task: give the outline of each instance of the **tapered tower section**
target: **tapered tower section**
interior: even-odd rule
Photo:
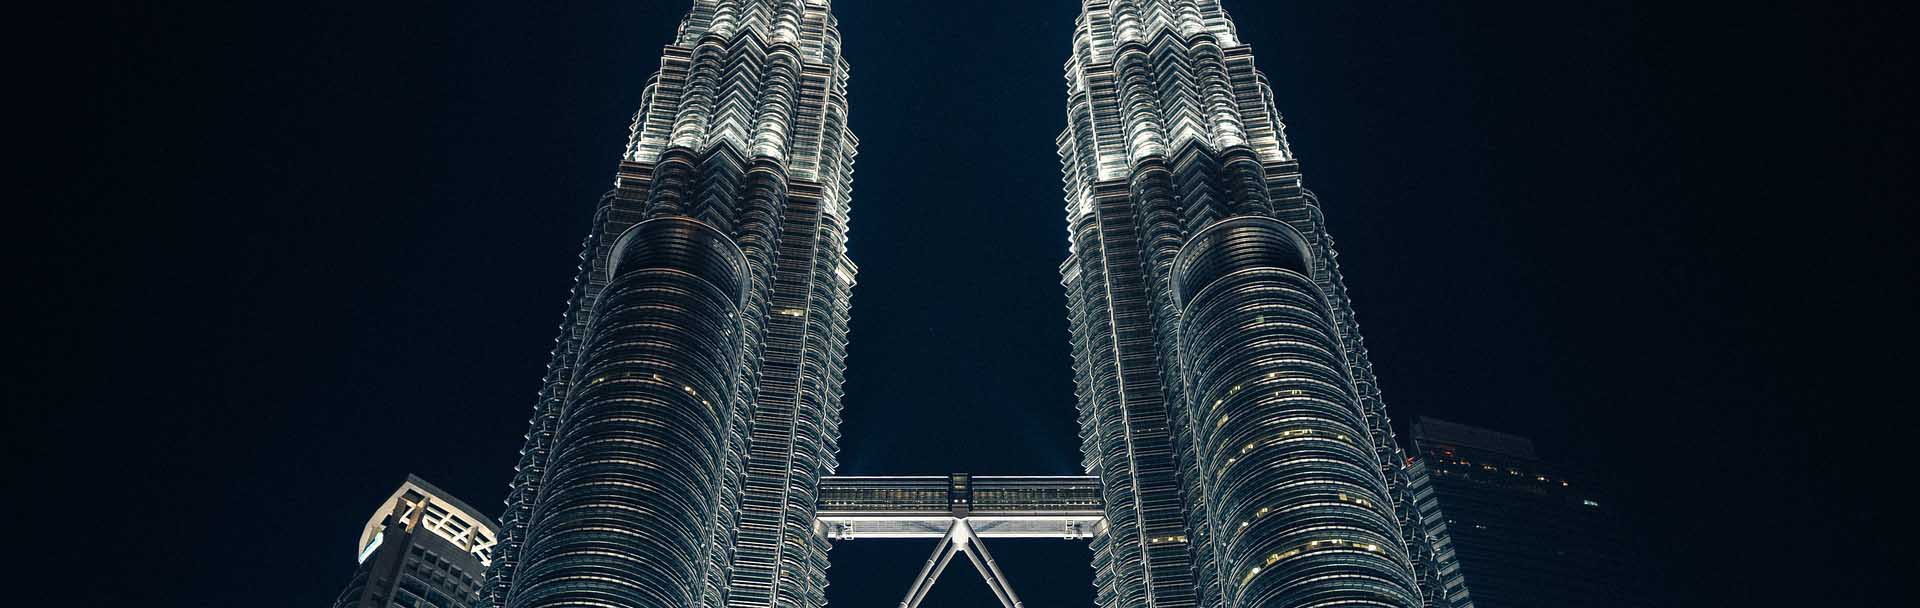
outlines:
[[[1404,454],[1394,441],[1317,202],[1303,187],[1267,82],[1217,0],[1084,0],[1066,70],[1069,124],[1058,140],[1063,169],[1070,252],[1061,272],[1067,289],[1085,468],[1101,478],[1108,524],[1093,541],[1099,606],[1420,606],[1428,561],[1407,487]]]
[[[824,603],[827,542],[813,527],[819,477],[834,470],[853,266],[844,254],[855,139],[846,127],[846,66],[840,55],[838,32],[827,0],[696,0],[646,88],[611,192],[602,199],[583,247],[581,265],[512,483],[484,605],[522,607],[569,605],[676,606],[817,606]]]

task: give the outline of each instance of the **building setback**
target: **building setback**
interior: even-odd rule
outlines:
[[[364,527],[356,549],[358,565],[344,590],[334,603],[334,608],[466,608],[481,598],[485,570],[491,563],[491,551],[496,542],[498,529],[494,522],[463,502],[410,474],[402,486],[377,508]]]
[[[1415,495],[1440,561],[1444,590],[1457,608],[1528,608],[1538,606],[1591,606],[1628,607],[1652,605],[1646,569],[1633,539],[1606,496],[1591,482],[1537,459],[1529,439],[1491,430],[1424,417],[1414,423],[1412,435],[1422,474],[1416,478]]]
[[[646,87],[610,192],[602,198],[585,241],[578,273],[509,492],[497,562],[489,574],[489,602],[495,606],[604,605],[647,606],[817,606],[824,603],[827,540],[813,529],[818,479],[834,467],[853,265],[844,255],[855,139],[846,126],[847,71],[834,18],[826,0],[695,0]]]
[[[1104,481],[1108,528],[1093,541],[1099,606],[1305,606],[1329,602],[1412,607],[1436,601],[1420,592],[1434,570],[1424,537],[1413,511],[1404,454],[1394,439],[1316,197],[1304,187],[1268,83],[1218,0],[1084,0],[1066,67],[1068,126],[1059,137],[1070,251],[1061,271],[1067,289],[1085,468]]]

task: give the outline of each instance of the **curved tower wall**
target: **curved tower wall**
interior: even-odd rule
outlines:
[[[485,606],[537,606],[588,598],[619,605],[816,606],[824,603],[827,542],[811,528],[819,477],[834,470],[851,287],[857,270],[844,254],[855,139],[846,126],[847,71],[829,3],[824,0],[695,0],[644,92],[611,192],[602,198],[584,245],[579,271],[508,496]],[[734,252],[740,288],[727,337],[712,320],[717,307],[671,314],[661,297],[688,276],[714,278],[702,269]],[[721,385],[663,384],[601,380],[607,374],[653,373],[633,366],[684,367],[697,360],[703,373],[725,376]],[[658,246],[681,241],[714,243],[701,254],[647,261]],[[595,522],[642,527],[626,533],[588,533]],[[692,386],[704,412],[684,400]],[[707,360],[724,350],[726,361]]]
[[[1102,479],[1109,526],[1093,544],[1099,606],[1292,606],[1349,597],[1388,606],[1417,606],[1430,561],[1408,490],[1404,453],[1395,443],[1317,201],[1303,186],[1268,84],[1218,0],[1083,0],[1066,69],[1068,126],[1059,138],[1070,251],[1061,271],[1068,296],[1084,466]],[[1189,276],[1194,301],[1176,299],[1176,260],[1198,235],[1222,221],[1243,222],[1234,232],[1277,233],[1260,222],[1284,227],[1303,252],[1296,260],[1282,246],[1241,261],[1238,278],[1272,283],[1244,297],[1210,296]],[[1330,386],[1307,403],[1261,396],[1233,379],[1247,370],[1288,358],[1313,361],[1313,378]],[[1305,530],[1323,525],[1352,530],[1362,553],[1320,551],[1269,569],[1265,561],[1319,537]],[[1286,441],[1287,424],[1261,425],[1258,420],[1289,420],[1295,405],[1317,418],[1299,429],[1332,432],[1324,441]],[[1210,405],[1239,384],[1234,402],[1246,415],[1223,417]],[[1340,455],[1329,468],[1301,460],[1296,449]],[[1247,508],[1302,514],[1254,523],[1244,517]],[[1290,326],[1258,310],[1292,301]],[[1213,325],[1194,326],[1185,316],[1204,313]],[[1328,490],[1341,478],[1349,501]],[[1373,581],[1357,587],[1341,581],[1353,575]],[[1303,479],[1321,489],[1303,490],[1287,485]],[[1203,334],[1198,342],[1182,340],[1189,327]],[[1244,456],[1232,453],[1251,442],[1257,447]]]
[[[1309,275],[1312,266],[1304,238],[1280,221],[1251,214],[1220,221],[1194,235],[1175,261],[1175,296],[1181,310],[1180,339],[1182,386],[1192,400],[1197,466],[1207,481],[1202,489],[1219,533],[1213,538],[1227,606],[1307,606],[1334,603],[1413,605],[1413,583],[1386,481],[1378,474],[1365,418],[1348,373],[1330,305]]]
[[[724,233],[685,217],[663,217],[636,224],[619,239],[610,256],[610,282],[597,300],[545,475],[546,489],[533,511],[509,606],[578,605],[608,601],[645,606],[696,605],[701,601],[708,549],[719,513],[711,499],[720,489],[735,398],[732,390],[739,366],[740,314],[748,283],[744,256]]]

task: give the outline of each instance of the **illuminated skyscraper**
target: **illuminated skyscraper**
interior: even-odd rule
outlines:
[[[844,248],[854,141],[846,126],[845,67],[826,0],[696,0],[647,88],[612,190],[601,202],[511,489],[485,604],[515,608],[568,605],[814,607],[824,603],[827,539],[940,538],[902,605],[916,607],[954,555],[966,555],[1007,608],[1021,603],[982,541],[995,537],[1092,539],[1097,601],[1104,607],[1368,605],[1407,608],[1434,603],[1431,558],[1410,498],[1405,455],[1394,442],[1317,203],[1302,183],[1267,86],[1216,0],[1085,0],[1067,67],[1069,128],[1059,137],[1071,248],[1061,273],[1068,293],[1086,477],[834,478],[821,493],[821,478],[834,470],[852,266]]]
[[[368,519],[356,547],[358,565],[348,584],[334,604],[334,608],[452,608],[469,606],[482,595],[482,579],[499,531],[493,522],[462,501],[411,475]]]
[[[838,32],[826,0],[695,0],[647,87],[611,192],[602,199],[585,242],[578,274],[509,494],[487,601],[496,605],[815,606],[824,602],[826,540],[813,529],[818,478],[834,469],[850,289],[856,272],[844,249],[855,139],[846,127],[845,79]]]
[[[1093,540],[1099,606],[1284,606],[1343,605],[1420,606],[1431,570],[1427,548],[1412,512],[1404,454],[1395,442],[1317,200],[1304,186],[1267,82],[1217,0],[1083,0],[1066,69],[1069,125],[1058,139],[1064,179],[1070,253],[1061,270],[1067,288],[1085,468],[1103,481],[1107,527]]]

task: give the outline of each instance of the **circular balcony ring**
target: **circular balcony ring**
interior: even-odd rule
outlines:
[[[610,251],[607,264],[609,280],[618,277],[623,268],[672,268],[690,273],[740,299],[744,297],[751,283],[744,254],[730,236],[706,223],[685,216],[669,216],[642,221],[626,229],[615,241]]]
[[[1222,276],[1241,269],[1271,267],[1283,268],[1311,277],[1313,265],[1307,239],[1284,222],[1269,217],[1248,215],[1229,218],[1211,224],[1195,233],[1176,255],[1173,265],[1173,286],[1176,308],[1183,309],[1188,301]]]

